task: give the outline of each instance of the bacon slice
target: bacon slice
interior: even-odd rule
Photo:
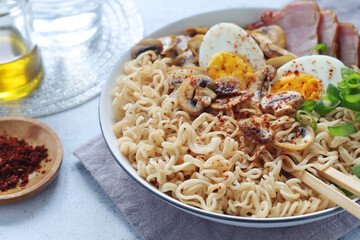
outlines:
[[[284,30],[287,40],[286,49],[294,53],[298,56],[303,56],[310,53],[310,52],[318,43],[318,38],[317,31],[320,19],[320,11],[318,6],[315,2],[311,1],[296,1],[284,7],[284,9],[276,11],[266,11],[262,13],[261,18],[262,23],[258,23],[249,26],[252,27],[262,25],[279,25]]]
[[[320,19],[318,31],[319,43],[324,43],[328,46],[327,47],[326,55],[337,57],[338,45],[337,39],[338,37],[338,24],[337,15],[332,11],[328,9],[321,9],[320,12]]]
[[[359,64],[359,36],[358,31],[353,24],[347,23],[339,23],[338,28],[339,28],[338,37],[339,49],[339,53],[338,57],[346,66],[357,65]]]

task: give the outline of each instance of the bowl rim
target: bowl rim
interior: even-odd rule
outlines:
[[[122,54],[112,70],[103,88],[99,99],[98,114],[101,131],[106,144],[111,154],[123,170],[134,180],[140,185],[152,194],[164,201],[177,208],[189,213],[194,214],[203,218],[221,222],[227,224],[248,227],[266,228],[275,227],[280,227],[295,226],[320,220],[346,211],[338,206],[306,214],[293,216],[265,218],[256,218],[239,216],[216,213],[201,209],[184,203],[163,193],[138,175],[132,174],[128,168],[122,164],[121,159],[118,159],[117,153],[125,160],[128,161],[120,152],[118,148],[114,148],[109,137],[111,134],[114,136],[113,132],[106,132],[105,126],[105,122],[108,117],[103,114],[104,113],[105,103],[107,98],[111,97],[111,89],[107,90],[111,84],[116,82],[116,77],[115,77],[117,71],[122,71],[122,67],[125,62],[129,60],[131,48]],[[143,39],[159,35],[160,32],[166,31],[172,27],[179,24],[183,24],[194,19],[201,18],[210,14],[221,15],[231,12],[239,12],[243,11],[252,12],[256,12],[274,9],[268,8],[253,7],[247,8],[243,7],[239,8],[223,9],[206,12],[190,16],[170,23],[146,35]],[[115,121],[111,111],[112,122],[115,123]],[[353,199],[358,203],[360,203],[360,199]]]

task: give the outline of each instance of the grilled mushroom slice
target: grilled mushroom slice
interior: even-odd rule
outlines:
[[[241,120],[238,123],[239,128],[245,135],[246,136],[252,139],[257,142],[264,143],[266,143],[274,139],[274,132],[270,127],[264,120],[264,118],[260,117],[252,116],[252,117]]]
[[[170,85],[170,88],[175,88],[179,86],[186,78],[192,75],[205,74],[205,71],[201,68],[193,66],[188,66],[190,67],[171,67],[166,70],[165,75]]]
[[[213,83],[212,79],[208,76],[204,75],[193,75],[195,76],[190,76],[183,81],[180,86],[178,90],[177,98],[180,106],[182,110],[188,113],[193,116],[197,116],[202,113],[205,107],[209,105],[209,98],[212,100],[216,98],[216,94],[210,92],[213,87]],[[209,88],[207,89],[204,88]]]
[[[142,53],[149,50],[153,50],[154,51],[158,54],[163,51],[163,46],[160,40],[153,38],[148,38],[150,39],[146,39],[139,42],[133,47],[131,54],[132,57],[135,58],[139,56]]]
[[[191,50],[187,50],[178,56],[174,59],[173,64],[177,66],[185,66],[183,67],[190,66],[195,66],[198,62],[198,57],[196,56],[194,56],[193,52]]]
[[[289,62],[295,59],[297,57],[290,55],[286,55],[284,56],[280,56],[271,58],[267,60],[266,59],[266,64],[269,65],[271,65],[277,69],[279,68],[288,62]]]
[[[202,42],[204,35],[202,34],[198,34],[196,35],[190,40],[188,44],[189,48],[193,53],[195,56],[199,56],[199,52],[200,46]]]
[[[174,49],[177,44],[177,38],[175,34],[172,34],[172,35],[160,38],[157,39],[160,40],[163,46],[163,50],[159,53],[162,55],[166,55],[171,51]]]
[[[240,80],[235,77],[229,76],[225,76],[214,80],[214,89],[215,93],[219,96],[224,96],[237,94],[241,91],[245,89],[246,89],[246,83]]]
[[[296,55],[291,52],[284,49],[277,45],[273,42],[265,35],[261,33],[257,32],[252,32],[251,35],[256,41],[259,45],[259,46],[266,56],[266,57],[271,58],[281,56],[287,56],[285,55],[294,56],[296,59]]]
[[[211,89],[207,88],[199,87],[200,88],[196,88],[195,93],[193,99],[194,100],[203,103],[204,108],[205,107],[208,107],[211,103],[217,96]]]
[[[206,73],[205,70],[199,67],[193,66],[181,67],[176,66],[172,67],[169,67],[166,71],[165,73],[166,77],[167,77],[172,74],[183,73],[189,75],[193,75],[204,74]]]
[[[299,92],[293,91],[284,91],[282,92],[281,92],[269,94],[263,97],[260,103],[260,107],[263,112],[265,113],[269,113],[274,115],[277,117],[292,113],[293,112],[304,103],[304,98]]]
[[[282,148],[292,150],[301,150],[305,149],[310,146],[314,142],[315,138],[315,134],[312,128],[308,125],[304,126],[299,126],[295,129],[296,131],[296,137],[292,137],[291,139],[284,139],[275,135],[275,145]]]
[[[276,25],[271,25],[267,26],[263,26],[259,28],[253,30],[250,32],[260,33],[262,34],[272,41],[273,43],[282,48],[285,48],[286,46],[286,36],[283,30],[280,26]]]
[[[186,28],[185,30],[190,37],[192,37],[198,34],[205,34],[208,30],[210,28],[200,27],[188,27],[190,28]]]
[[[271,82],[274,77],[275,79],[276,74],[276,70],[273,66],[269,65],[266,65],[259,70],[255,72],[254,77],[254,81],[250,83],[250,87],[249,89],[254,92],[254,95],[253,100],[257,102],[264,96],[267,92],[265,85],[267,83]]]
[[[245,91],[243,92],[238,92],[239,95],[216,98],[214,102],[211,104],[211,108],[215,109],[216,110],[228,110],[235,106],[237,104],[241,102],[244,102],[250,99],[254,94],[253,92]]]

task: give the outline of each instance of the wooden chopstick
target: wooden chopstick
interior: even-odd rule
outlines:
[[[338,185],[339,186],[344,188],[352,193],[357,196],[360,196],[360,180],[357,180],[352,178],[347,175],[346,175],[332,167],[330,167],[324,170],[318,170],[318,173],[325,178]]]
[[[359,219],[360,219],[360,205],[359,205],[341,193],[331,187],[313,175],[308,172],[304,170],[302,171],[297,171],[291,172],[292,175],[298,178],[307,185],[312,188],[320,194],[324,195],[325,196],[333,202],[347,211]]]

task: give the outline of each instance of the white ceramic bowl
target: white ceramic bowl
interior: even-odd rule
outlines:
[[[234,216],[209,212],[198,208],[187,205],[161,192],[139,176],[129,162],[120,152],[117,145],[117,139],[113,133],[112,128],[115,122],[112,111],[111,98],[111,92],[115,87],[117,77],[122,74],[124,63],[131,59],[130,53],[131,49],[122,56],[112,72],[101,94],[99,112],[100,123],[103,135],[110,150],[115,159],[120,165],[132,178],[149,191],[161,199],[174,206],[182,210],[200,217],[227,224],[240,226],[264,228],[292,226],[312,222],[340,213],[344,210],[338,207],[324,210],[309,214],[299,216],[270,218],[254,218]],[[222,22],[233,22],[242,26],[259,20],[260,13],[266,9],[258,8],[245,8],[240,9],[232,9],[216,11],[197,15],[177,21],[166,26],[147,36],[146,38],[166,36],[172,34],[185,34],[184,29],[188,27],[201,26],[210,26]]]

